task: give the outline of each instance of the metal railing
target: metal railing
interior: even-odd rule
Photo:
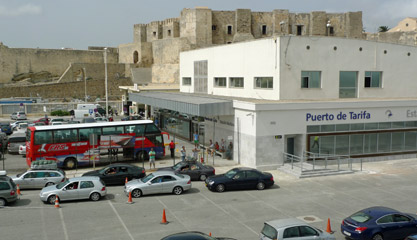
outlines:
[[[310,152],[304,151],[303,156],[303,157],[307,163],[308,161],[312,166],[312,170],[328,169],[340,171],[343,170],[352,170],[352,160],[349,155],[339,155],[325,154],[321,154]]]

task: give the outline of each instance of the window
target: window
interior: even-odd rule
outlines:
[[[334,35],[334,27],[329,27],[329,35]]]
[[[160,132],[160,129],[159,131],[158,127],[153,124],[148,124],[147,123],[145,132],[147,133],[151,133]]]
[[[153,32],[153,36],[156,37],[156,32]]]
[[[300,232],[300,236],[302,237],[311,236],[319,236],[319,233],[314,229],[308,226],[300,226],[299,228]]]
[[[133,56],[133,62],[136,63],[137,63],[139,58],[138,51],[134,51]]]
[[[218,77],[214,78],[215,82],[214,80],[214,86],[217,87],[226,87],[226,78],[224,77]]]
[[[171,30],[166,31],[168,32],[168,36],[171,36]]]
[[[146,125],[129,125],[131,126],[126,126],[125,129],[126,133],[135,133],[137,137],[138,136],[142,136],[144,134],[145,126]]]
[[[267,33],[267,26],[266,25],[262,25],[262,35],[266,35]]]
[[[288,238],[299,237],[300,235],[298,227],[291,227],[286,229],[285,228],[283,236],[284,238]]]
[[[381,86],[381,80],[382,72],[375,72],[367,71],[365,72],[364,87],[367,88],[380,88]]]
[[[382,217],[376,221],[378,222],[376,223],[380,224],[393,223],[394,221],[393,215],[387,215],[383,217]]]
[[[163,176],[163,182],[167,182],[174,181],[177,180],[171,176]]]
[[[92,134],[101,135],[101,128],[82,128],[84,129],[79,129],[79,137],[80,141],[89,141],[89,135]]]
[[[239,88],[243,88],[244,86],[244,78],[240,77],[233,77],[229,78],[230,80],[230,87]]]
[[[163,179],[163,176],[159,176],[161,177],[157,177],[152,180],[151,183],[155,184],[156,183],[161,183]]]
[[[124,128],[123,126],[120,126],[116,127],[103,127],[102,132],[103,130],[103,135],[116,135],[123,134],[124,132]]]
[[[230,35],[232,34],[232,26],[230,25],[228,26],[227,27],[227,34]]]
[[[212,29],[214,32],[217,28],[217,26],[216,25],[212,25]]]
[[[273,87],[273,77],[255,77],[255,88],[261,88],[272,89]]]
[[[278,233],[277,233],[276,229],[271,226],[267,224],[264,224],[264,226],[261,233],[265,236],[271,239],[277,239],[277,237]]]
[[[6,182],[0,182],[0,190],[9,190],[10,189],[10,185]]]
[[[246,172],[247,178],[258,178],[259,176],[259,174],[257,172],[253,171],[248,171]]]
[[[357,72],[351,71],[341,71],[339,77],[339,98],[356,98],[357,96],[357,89],[356,91],[357,85]]]
[[[62,130],[55,130],[53,131],[54,135],[54,143],[59,143],[74,142],[78,141],[77,132],[77,130],[75,129],[64,129]]]
[[[36,145],[40,145],[48,143],[52,143],[52,131],[37,131],[35,132],[34,143]]]
[[[94,186],[94,185],[92,181],[81,181],[80,188],[81,189],[89,188],[93,188]]]
[[[297,34],[298,36],[302,35],[303,26],[301,25],[297,25]]]
[[[320,88],[321,86],[321,71],[302,71],[301,74],[301,87],[304,88]]]
[[[182,85],[187,86],[185,85],[190,86],[191,84],[191,77],[183,77],[182,80]]]

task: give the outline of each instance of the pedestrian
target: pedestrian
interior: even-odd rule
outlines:
[[[175,143],[173,141],[172,139],[169,145],[170,152],[171,154],[171,158],[174,159],[175,149]]]
[[[196,146],[192,151],[193,153],[193,160],[198,160],[198,156],[199,150]]]
[[[234,159],[233,158],[233,144],[231,141],[226,152],[226,156],[228,160]]]
[[[316,145],[318,149],[319,147],[319,136],[316,136],[315,135],[313,144],[311,148],[314,148]]]
[[[196,131],[193,135],[193,136],[195,147],[198,147],[199,141],[199,136],[197,132]]]
[[[215,147],[215,151],[219,151],[220,149],[220,147],[217,141],[216,140]]]
[[[220,152],[225,152],[226,150],[226,144],[224,139],[221,139]]]
[[[209,143],[209,148],[207,149],[207,153],[211,155],[213,155],[214,151],[215,151],[215,147],[214,144],[210,138]]]
[[[181,159],[183,162],[184,160],[185,162],[186,152],[185,146],[182,146],[181,153]]]
[[[155,158],[156,154],[153,148],[151,148],[151,150],[149,152],[149,158],[150,168],[151,170],[153,164],[154,168],[156,168],[155,165]]]

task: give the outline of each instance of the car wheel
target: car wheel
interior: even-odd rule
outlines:
[[[49,182],[47,183],[46,183],[45,187],[51,186],[56,184],[52,183],[54,182]]]
[[[203,175],[200,176],[200,180],[203,181],[205,181],[207,178],[207,176],[203,174]]]
[[[64,162],[64,166],[68,169],[73,169],[77,167],[77,161],[76,159],[71,157],[72,158],[67,158]]]
[[[50,204],[54,205],[56,200],[56,195],[51,195],[53,196],[48,197],[47,202]]]
[[[4,207],[6,205],[6,201],[2,198],[0,198],[0,207]]]
[[[141,161],[146,160],[148,159],[147,154],[146,152],[142,151],[141,151],[137,153],[136,158],[137,160]]]
[[[140,189],[134,189],[132,192],[132,197],[137,198],[141,197],[142,195],[142,193]]]
[[[375,234],[372,238],[372,240],[383,240],[383,238],[381,234]]]
[[[90,195],[90,199],[93,201],[97,201],[100,200],[101,195],[99,193],[95,192]]]
[[[175,188],[174,186],[173,193],[176,195],[178,195],[182,194],[183,190],[181,187],[177,186]]]
[[[220,184],[216,186],[216,191],[219,192],[224,192],[225,188],[226,187],[222,184]]]
[[[263,182],[259,182],[256,186],[256,187],[258,190],[262,190],[265,189],[265,184]]]

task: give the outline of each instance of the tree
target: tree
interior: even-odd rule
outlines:
[[[379,26],[378,31],[379,32],[386,32],[391,29],[387,26]]]

